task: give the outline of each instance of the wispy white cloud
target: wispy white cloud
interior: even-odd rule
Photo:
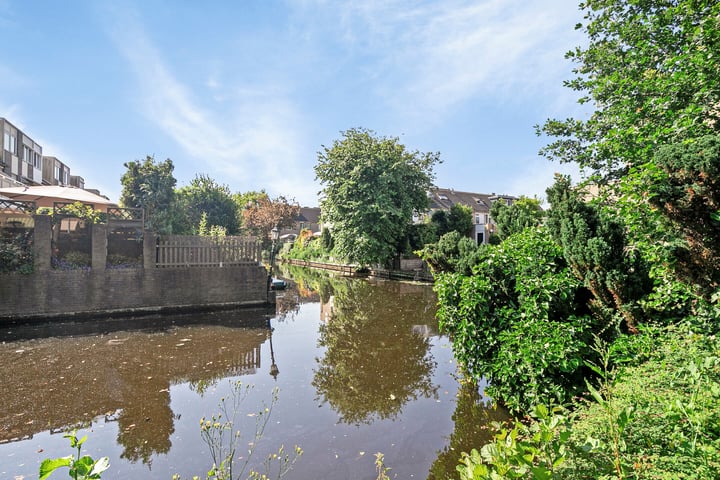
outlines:
[[[524,0],[449,0],[442,2],[416,2],[384,0],[317,2],[304,0],[298,3],[310,16],[309,10],[323,12],[324,18],[335,17],[337,21],[334,27],[314,24],[316,28],[335,28],[336,40],[343,42],[350,53],[368,57],[367,75],[371,76],[377,93],[398,111],[410,116],[446,113],[466,101],[480,98],[503,99],[508,102],[545,101],[544,95],[551,86],[555,92],[568,72],[561,55],[578,40],[572,28],[579,16],[576,4],[571,1],[528,2]]]
[[[202,92],[193,91],[173,74],[171,66],[143,29],[141,20],[129,11],[115,12],[113,16],[115,23],[111,35],[117,47],[129,64],[140,87],[139,106],[145,116],[169,136],[193,159],[221,174],[220,181],[241,188],[264,188],[272,192],[282,192],[285,186],[293,183],[291,191],[306,194],[305,189],[297,187],[296,182],[306,183],[312,180],[311,174],[301,167],[300,153],[303,149],[299,135],[303,122],[290,101],[282,95],[282,89],[270,87],[259,89],[221,80],[218,72],[213,72],[204,83],[215,103],[205,101]],[[316,188],[312,187],[308,189],[314,198]]]

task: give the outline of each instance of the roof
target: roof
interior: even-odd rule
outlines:
[[[488,213],[493,202],[499,199],[504,199],[514,201],[518,198],[510,195],[500,195],[493,193],[489,194],[457,191],[453,189],[435,188],[429,191],[429,210],[449,210],[454,204],[460,204],[468,206],[472,208],[474,212]]]
[[[319,224],[320,222],[319,218],[320,218],[321,209],[317,207],[301,207],[298,214],[297,221],[311,223],[315,223]]]
[[[13,200],[30,201],[34,201],[40,207],[52,207],[54,202],[79,202],[89,205],[93,205],[104,211],[108,205],[116,205],[106,197],[75,187],[69,186],[60,186],[52,185],[50,186],[29,186],[0,188],[0,195]]]

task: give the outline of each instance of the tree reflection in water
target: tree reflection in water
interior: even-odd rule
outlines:
[[[429,331],[436,331],[435,308],[435,296],[428,287],[395,282],[384,282],[382,287],[367,281],[349,281],[340,279],[333,283],[333,295],[328,295],[328,301],[331,305],[329,317],[320,328],[319,347],[326,347],[325,356],[317,360],[318,365],[312,383],[320,397],[340,415],[340,421],[349,424],[371,423],[375,419],[395,418],[406,402],[420,398],[437,398],[437,387],[432,381],[435,363],[429,352],[429,339],[425,334]],[[418,311],[424,312],[418,317]]]
[[[458,478],[457,466],[462,452],[469,452],[474,448],[479,450],[481,446],[491,441],[494,435],[493,422],[505,422],[510,418],[507,411],[494,405],[488,398],[482,397],[476,383],[472,381],[460,380],[456,403],[456,407],[452,417],[454,424],[454,429],[450,437],[449,445],[442,450],[438,452],[438,457],[432,465],[429,473],[428,480],[442,480]]]

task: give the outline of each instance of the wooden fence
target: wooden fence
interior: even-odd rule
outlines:
[[[252,265],[258,265],[261,261],[261,245],[257,239],[250,237],[213,237],[170,235],[166,235],[158,238],[157,244],[156,265],[159,268],[196,266],[201,267],[214,267]]]

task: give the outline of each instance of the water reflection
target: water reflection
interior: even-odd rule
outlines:
[[[299,277],[297,271],[292,272],[301,292],[306,289],[317,292],[321,301],[321,314],[323,322],[320,326],[318,345],[326,351],[318,360],[312,383],[321,399],[329,404],[338,414],[341,422],[352,424],[366,424],[378,419],[391,419],[396,417],[406,402],[420,398],[437,398],[437,387],[432,380],[435,363],[429,352],[429,335],[435,334],[435,297],[426,286],[394,282],[377,283],[330,277],[316,271],[304,270]]]
[[[149,463],[153,455],[169,452],[176,418],[170,406],[170,386],[189,381],[201,393],[209,385],[226,376],[253,373],[260,368],[260,346],[268,337],[266,312],[252,310],[193,315],[120,320],[91,323],[16,327],[2,331],[0,383],[15,387],[5,389],[0,407],[0,442],[29,438],[45,430],[64,430],[71,426],[89,425],[93,418],[104,415],[106,421],[118,423],[118,442],[123,448],[122,458],[135,462]],[[146,327],[133,330],[119,329],[128,324]],[[37,338],[18,342],[34,334]]]
[[[454,429],[449,439],[449,444],[438,453],[438,457],[432,465],[429,473],[428,480],[444,480],[459,477],[456,468],[462,452],[469,452],[474,448],[479,450],[482,445],[492,440],[494,432],[490,425],[494,422],[503,422],[509,418],[508,412],[501,408],[494,406],[488,398],[481,395],[477,385],[472,382],[461,381],[456,400],[456,407],[452,417],[454,424]]]
[[[65,455],[67,444],[56,433],[78,424],[87,427],[93,456],[109,455],[112,467],[103,478],[170,478],[174,472],[189,478],[208,464],[208,453],[200,439],[197,420],[214,412],[219,398],[227,394],[228,378],[257,386],[244,408],[250,413],[262,409],[268,393],[277,385],[281,397],[264,437],[258,458],[277,450],[278,445],[300,445],[306,453],[286,478],[375,478],[372,453],[382,450],[395,478],[457,478],[455,467],[461,452],[481,445],[491,433],[483,426],[504,414],[491,408],[473,385],[458,385],[450,341],[437,332],[435,297],[430,286],[334,278],[322,271],[302,269],[282,273],[298,279],[278,294],[278,314],[270,319],[267,312],[221,312],[212,314],[133,319],[105,319],[96,323],[0,328],[0,380],[6,387],[0,400],[0,478],[35,478],[40,459]],[[256,418],[242,414],[243,429],[251,429]]]

